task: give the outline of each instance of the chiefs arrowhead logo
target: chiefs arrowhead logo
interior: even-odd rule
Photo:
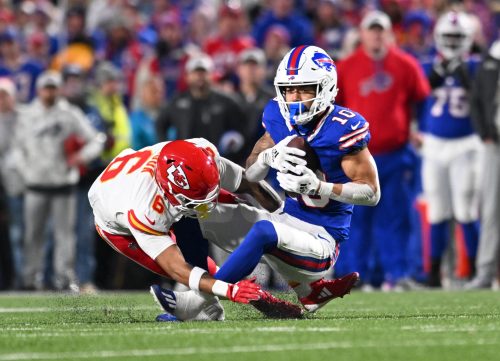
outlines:
[[[176,186],[185,190],[189,190],[190,186],[186,175],[184,171],[180,165],[178,165],[172,164],[167,170],[167,179]]]

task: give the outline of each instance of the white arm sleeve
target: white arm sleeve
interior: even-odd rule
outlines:
[[[342,190],[340,195],[333,194],[333,183],[321,182],[318,191],[318,195],[325,196],[337,201],[350,204],[359,205],[374,206],[378,204],[381,194],[379,185],[376,192],[375,193],[369,185],[350,182],[342,184]]]
[[[367,184],[362,184],[351,182],[342,184],[342,190],[340,195],[333,194],[333,183],[321,182],[318,191],[318,195],[327,196],[331,199],[341,202],[350,204],[359,205],[373,206],[377,205],[380,199],[381,195],[378,173],[377,173],[376,182],[376,192]],[[370,161],[377,172],[377,167],[373,157],[370,157]]]
[[[233,162],[223,157],[220,157],[218,162],[220,174],[221,182],[221,188],[222,188],[231,192],[235,192],[240,186],[242,180],[243,174],[244,169],[240,166]]]
[[[268,173],[270,167],[264,162],[264,152],[263,152],[259,154],[259,155],[256,162],[246,169],[245,174],[246,179],[251,182],[257,182],[265,179]]]
[[[374,192],[370,186],[366,184],[361,184],[350,182],[342,185],[342,190],[340,195],[331,194],[330,198],[344,203],[348,203],[356,205],[360,205],[373,206],[377,205],[380,199],[380,187],[377,188],[377,192]]]

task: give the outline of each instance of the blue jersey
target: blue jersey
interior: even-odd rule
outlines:
[[[474,132],[470,116],[469,93],[462,83],[459,77],[455,75],[446,76],[442,85],[434,89],[431,94],[425,101],[421,110],[419,119],[421,130],[426,133],[431,134],[438,137],[451,139],[463,137],[473,134]],[[469,77],[472,80],[480,60],[471,57],[466,63]],[[423,62],[423,67],[428,77],[432,70],[433,62]]]
[[[42,64],[32,60],[27,60],[20,65],[17,69],[8,68],[4,63],[0,63],[0,77],[8,77],[16,84],[17,90],[17,99],[19,102],[26,103],[31,101],[35,95],[35,88],[36,80],[44,69]]]
[[[328,114],[304,137],[316,152],[320,161],[322,172],[326,181],[336,183],[345,183],[350,181],[340,166],[343,156],[366,147],[370,139],[369,124],[361,115],[346,108],[334,105]],[[297,198],[286,196],[284,211],[297,218],[312,224],[323,226],[339,243],[348,238],[350,222],[353,209],[353,205],[339,202],[326,197],[314,197],[300,194]],[[296,127],[292,126],[289,121],[281,115],[277,100],[271,100],[264,109],[263,124],[275,143],[290,135],[296,134],[300,135]]]

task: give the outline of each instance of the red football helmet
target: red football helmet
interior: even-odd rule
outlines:
[[[158,158],[155,173],[155,178],[166,199],[180,210],[183,215],[190,217],[204,217],[215,208],[220,189],[220,177],[218,168],[215,160],[212,154],[206,149],[197,146],[190,142],[182,140],[178,140],[167,143],[161,150]]]

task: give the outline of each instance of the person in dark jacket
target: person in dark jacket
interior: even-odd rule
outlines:
[[[177,94],[167,106],[161,110],[157,123],[158,135],[159,140],[165,140],[184,139],[202,137],[216,145],[222,155],[236,162],[239,162],[238,156],[243,148],[245,141],[243,134],[243,128],[246,123],[246,117],[241,107],[230,97],[217,91],[212,88],[211,79],[213,68],[213,62],[207,55],[202,54],[190,58],[186,64],[186,70],[188,86],[188,90]]]
[[[478,252],[476,259],[476,277],[465,285],[466,289],[488,288],[492,286],[495,276],[499,274],[498,263],[500,256],[500,224],[498,220],[500,216],[500,141],[499,137],[500,125],[500,40],[496,40],[491,47],[487,55],[478,70],[473,86],[471,104],[471,115],[476,129],[483,142],[484,153],[481,176],[480,197],[481,231]]]

